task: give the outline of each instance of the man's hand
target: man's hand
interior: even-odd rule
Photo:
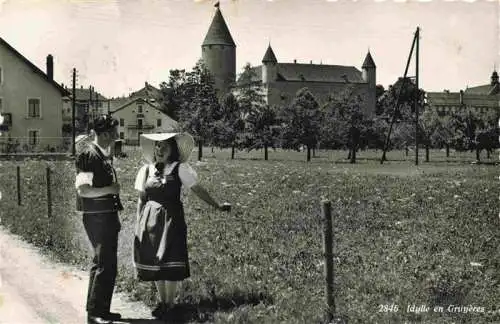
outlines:
[[[114,183],[109,186],[111,190],[111,194],[115,194],[118,195],[120,191],[120,185],[118,183]]]

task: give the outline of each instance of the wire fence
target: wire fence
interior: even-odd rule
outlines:
[[[20,137],[0,136],[0,154],[12,154],[35,153],[43,154],[66,153],[71,151],[72,137],[38,137],[33,132],[32,136]]]
[[[18,209],[18,213],[13,212],[9,219],[4,220],[14,232],[24,231],[23,236],[27,232],[33,243],[68,253],[73,253],[78,250],[85,238],[74,225],[70,211],[73,207],[68,194],[67,185],[73,175],[68,174],[64,168],[58,168],[53,165],[47,164],[45,168],[41,168],[34,171],[20,165],[16,166],[15,172],[9,172],[3,175],[5,182],[12,190],[8,193],[11,197],[10,201],[15,205],[11,206],[12,210]],[[335,308],[333,289],[334,289],[333,252],[333,238],[332,209],[330,201],[325,200],[321,202],[323,231],[323,249],[321,253],[324,258],[325,296],[326,306],[321,308],[325,313],[325,317],[329,322],[334,318]],[[253,226],[261,222],[246,218],[240,218],[238,212],[234,215],[222,218],[218,217],[209,217],[210,222],[222,223],[223,228],[235,223]],[[15,218],[22,214],[22,218]],[[71,242],[70,247],[67,242]]]

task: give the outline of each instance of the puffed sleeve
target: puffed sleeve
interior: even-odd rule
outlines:
[[[195,185],[198,181],[198,177],[196,172],[189,164],[185,163],[180,163],[179,168],[179,176],[183,186],[189,189]]]
[[[143,192],[144,190],[144,185],[146,181],[148,165],[143,165],[139,170],[136,176],[134,188],[138,191]]]
[[[94,173],[93,173],[96,163],[96,156],[87,151],[82,151],[77,157],[75,161],[75,165],[77,172],[75,183],[75,189],[85,184],[92,186]]]

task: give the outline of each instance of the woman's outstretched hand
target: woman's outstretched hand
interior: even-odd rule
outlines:
[[[223,203],[221,206],[219,203],[219,208],[218,208],[219,210],[224,211],[230,212],[231,210],[231,204],[227,203]]]

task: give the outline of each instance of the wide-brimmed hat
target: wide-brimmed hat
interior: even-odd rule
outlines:
[[[140,139],[140,145],[142,149],[144,158],[150,163],[154,162],[154,153],[155,143],[167,140],[171,138],[175,139],[178,147],[179,153],[179,161],[184,162],[188,161],[194,147],[194,140],[192,136],[186,133],[152,133],[148,134],[141,134]]]

